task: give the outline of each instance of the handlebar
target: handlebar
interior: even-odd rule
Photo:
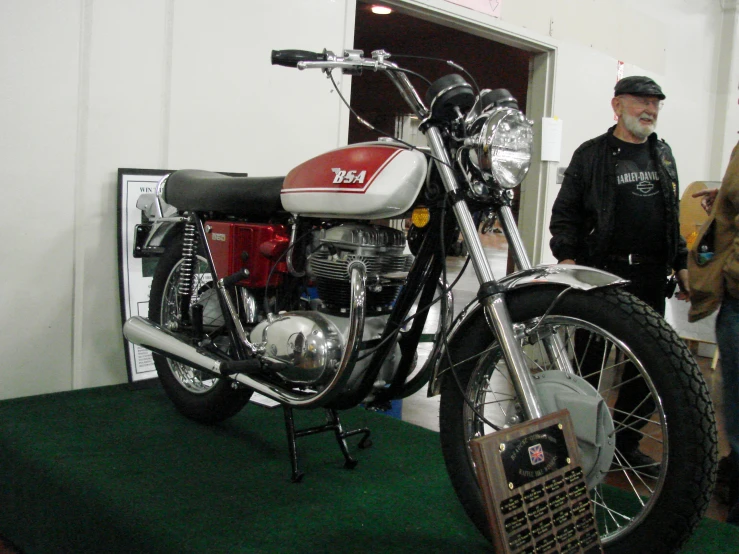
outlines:
[[[302,50],[272,50],[271,57],[271,65],[279,65],[287,67],[298,67],[298,63],[304,61],[325,61],[327,58],[327,52],[319,53]]]
[[[319,62],[326,59],[326,51],[320,52],[311,52],[307,50],[272,50],[272,65],[283,65],[286,67],[298,67],[298,62]]]
[[[348,50],[343,57],[336,56],[332,52],[325,50],[321,53],[291,49],[287,50],[272,50],[271,59],[271,64],[296,68],[301,70],[308,69],[341,69],[347,73],[355,70],[370,69],[376,71],[392,69],[397,69],[398,65],[385,60],[391,55],[381,50],[372,52],[372,58],[362,58],[362,51],[356,50]]]
[[[326,50],[322,53],[318,53],[301,50],[273,50],[271,56],[271,63],[301,70],[308,69],[321,69],[328,72],[333,69],[340,69],[344,72],[355,75],[361,74],[361,70],[366,69],[376,71],[384,71],[393,82],[414,113],[422,119],[427,116],[428,112],[417,92],[406,76],[396,64],[386,60],[391,55],[383,50],[372,51],[372,58],[364,58],[361,50],[347,50],[344,57],[335,56],[332,52]]]

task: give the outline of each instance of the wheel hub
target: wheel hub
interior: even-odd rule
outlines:
[[[578,442],[579,455],[588,487],[593,488],[603,480],[610,468],[615,450],[615,437],[613,420],[606,403],[594,387],[581,377],[557,371],[544,371],[533,376],[541,407],[545,415],[564,409],[569,411]]]

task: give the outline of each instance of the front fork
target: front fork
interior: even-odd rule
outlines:
[[[515,219],[509,206],[505,205],[498,210],[498,215],[501,221],[509,246],[513,251],[514,257],[520,270],[527,270],[533,268],[523,244]],[[571,375],[575,373],[561,337],[556,333],[552,333],[542,340],[545,349],[550,359],[558,370]]]
[[[498,340],[507,364],[511,371],[513,384],[528,419],[538,419],[544,415],[536,393],[534,382],[519,340],[515,336],[513,323],[505,301],[505,294],[496,281],[485,254],[475,225],[468,207],[460,191],[439,129],[431,125],[426,132],[430,147],[437,160],[437,166],[446,190],[452,200],[453,209],[470,256],[480,287],[478,295],[480,302],[484,307],[487,319]],[[531,265],[510,210],[506,205],[500,209],[500,214],[507,239],[520,269],[530,269]],[[565,349],[558,336],[554,334],[547,338],[547,348],[560,369],[567,372],[572,372],[568,357],[564,355]]]

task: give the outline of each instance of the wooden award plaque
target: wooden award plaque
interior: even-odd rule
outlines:
[[[568,410],[563,410],[469,441],[497,553],[516,554],[583,553],[588,554],[603,553],[582,468],[580,464],[577,443]]]

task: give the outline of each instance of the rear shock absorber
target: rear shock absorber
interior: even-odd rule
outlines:
[[[197,237],[195,225],[191,223],[186,223],[184,227],[183,237],[182,258],[179,273],[178,292],[181,323],[189,323],[190,319],[189,309],[194,285],[194,271],[197,265]]]

